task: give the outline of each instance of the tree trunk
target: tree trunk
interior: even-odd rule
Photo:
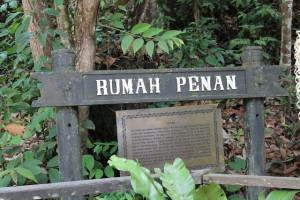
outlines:
[[[198,1],[194,0],[193,5],[193,11],[195,22],[198,22],[200,19],[200,10],[198,5]]]
[[[292,16],[292,12],[293,0],[283,0],[282,3],[282,24],[281,43],[281,50],[280,65],[283,65],[287,67],[286,72],[287,75],[291,75],[291,40]]]
[[[90,71],[94,69],[95,57],[95,29],[96,23],[99,4],[100,0],[79,0],[76,2],[75,21],[75,44],[76,66],[76,70],[81,70]],[[89,106],[80,106],[79,109],[79,118],[80,122],[81,122],[88,118],[89,114]],[[86,130],[81,132],[82,138],[82,150],[84,154],[86,152],[85,143],[84,139],[88,137],[88,131]]]
[[[68,38],[62,37],[61,35],[61,42],[63,43],[64,47],[68,49],[74,47],[73,36],[72,37],[71,26],[69,17],[68,6],[68,2],[66,1],[64,1],[63,5],[59,6],[58,7],[55,3],[55,9],[57,10],[58,14],[56,18],[57,22],[57,29],[67,34],[68,36]]]
[[[28,32],[30,32],[34,34],[31,38],[30,43],[31,50],[34,60],[34,62],[38,61],[39,57],[43,56],[49,59],[51,58],[52,44],[52,38],[48,36],[47,37],[46,41],[46,45],[44,46],[41,44],[37,34],[38,34],[39,30],[40,23],[39,20],[44,18],[46,20],[46,24],[45,29],[40,33],[44,33],[46,30],[51,28],[50,23],[51,25],[50,17],[46,13],[42,12],[45,8],[48,8],[48,1],[46,0],[39,0],[33,5],[31,0],[22,0],[22,2],[24,13],[25,18],[30,17],[30,12],[31,10],[35,10],[34,14],[31,18],[30,24],[28,30]],[[44,67],[51,68],[51,63],[46,63],[42,66]]]
[[[135,7],[137,0],[132,0],[125,2],[125,1],[121,3],[126,3],[126,7],[128,11],[133,10],[129,15],[133,20],[127,25],[130,25],[132,27],[137,24],[142,23],[154,23],[154,20],[158,17],[158,13],[156,12],[158,8],[156,0],[145,0],[141,3],[136,6]]]

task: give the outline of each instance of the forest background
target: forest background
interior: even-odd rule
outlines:
[[[43,86],[30,77],[31,72],[51,71],[51,51],[63,48],[73,48],[76,54],[76,70],[110,70],[164,68],[232,67],[241,65],[241,47],[249,45],[263,46],[264,63],[270,65],[285,65],[287,69],[281,80],[281,85],[289,91],[290,96],[282,98],[267,98],[265,102],[265,112],[267,167],[269,175],[299,177],[299,163],[300,153],[299,144],[300,128],[297,116],[293,67],[294,62],[292,49],[296,36],[296,31],[300,26],[300,2],[294,1],[256,0],[126,0],[120,1],[88,0],[21,0],[0,0],[0,63],[1,67],[0,82],[0,115],[0,187],[38,183],[58,182],[59,178],[55,118],[55,108],[30,108],[31,103],[39,97]],[[216,103],[216,101],[194,101],[190,102],[170,102],[96,106],[79,108],[82,140],[83,166],[85,179],[113,177],[118,174],[107,163],[108,158],[117,152],[115,114],[116,110]],[[243,103],[242,99],[230,99],[217,102],[222,110],[225,159],[227,164],[227,173],[246,173],[245,159],[246,155],[243,130],[244,124]],[[224,186],[233,198],[244,198],[243,188],[239,187]],[[107,197],[114,198],[118,194],[107,194]],[[126,195],[135,196],[132,192]]]

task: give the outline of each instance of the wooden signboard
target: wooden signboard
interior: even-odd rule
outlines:
[[[247,165],[249,174],[264,175],[265,171],[264,116],[264,97],[288,96],[288,92],[281,88],[279,82],[279,78],[285,67],[275,66],[266,66],[262,63],[263,59],[261,47],[250,46],[242,48],[242,57],[243,67],[221,68],[169,69],[143,70],[97,71],[75,71],[75,56],[73,50],[69,49],[52,51],[52,63],[54,71],[48,72],[32,73],[32,77],[43,84],[42,96],[32,103],[32,107],[56,107],[58,144],[60,165],[60,181],[67,181],[79,180],[83,178],[82,173],[81,152],[77,106],[86,105],[176,101],[212,99],[245,98],[246,116],[245,134],[247,138]],[[120,156],[139,159],[142,164],[153,165],[149,167],[161,166],[162,160],[172,162],[175,157],[181,157],[190,169],[207,167],[218,170],[223,167],[222,139],[220,134],[220,113],[215,108],[193,107],[189,108],[173,108],[162,110],[151,109],[143,111],[123,111],[118,113],[118,120],[119,128],[118,132],[120,147]],[[247,199],[252,200],[256,199],[262,188],[250,187],[247,191]]]
[[[222,171],[224,168],[224,161],[223,144],[221,124],[221,112],[215,105],[199,106],[177,107],[153,109],[146,109],[119,111],[117,113],[117,125],[119,152],[120,157],[136,160],[143,166],[151,170],[158,167],[162,169],[166,162],[173,163],[175,158],[182,158],[189,169],[198,169],[209,168],[213,171]]]
[[[151,70],[96,71],[86,72],[64,71],[34,73],[32,76],[43,84],[43,95],[31,105],[35,107],[60,106],[69,106],[107,104],[132,103],[145,102],[178,101],[190,100],[213,99],[242,98],[261,97],[282,96],[287,95],[286,91],[279,86],[278,82],[279,76],[283,68],[275,66],[260,66],[256,67],[211,68],[191,69],[173,69]]]

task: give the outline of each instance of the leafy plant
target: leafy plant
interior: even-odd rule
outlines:
[[[233,170],[241,172],[241,171],[246,169],[246,161],[240,158],[236,157],[235,156],[234,162],[230,162],[228,163],[229,167],[231,167]]]
[[[108,162],[112,166],[120,170],[129,172],[131,175],[131,183],[134,190],[136,192],[143,195],[147,199],[155,200],[156,199],[163,199],[166,197],[163,191],[163,188],[164,187],[168,196],[172,199],[192,199],[203,200],[208,199],[212,200],[216,199],[220,199],[224,200],[227,199],[223,190],[215,183],[202,187],[195,189],[195,184],[193,179],[191,175],[181,159],[177,158],[173,164],[167,163],[164,168],[164,173],[159,169],[155,169],[156,172],[161,175],[160,177],[163,187],[153,179],[151,175],[149,170],[141,166],[137,163],[133,161],[122,158],[118,158],[117,156],[112,156]]]
[[[265,191],[263,191],[265,190],[261,191],[259,195],[258,200],[292,200],[295,194],[299,193],[300,191],[300,190],[275,190],[268,194],[267,198],[265,198]]]

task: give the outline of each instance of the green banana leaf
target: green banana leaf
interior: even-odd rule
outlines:
[[[300,190],[274,190],[276,191],[272,191],[268,196],[266,200],[292,200],[295,194],[299,192],[300,192]]]
[[[201,187],[198,189],[197,189],[195,194],[194,197],[195,200],[227,200],[226,194],[225,193],[221,187],[217,184],[213,182],[209,185],[208,185]]]
[[[131,184],[135,192],[140,194],[147,198],[147,199],[156,200],[160,200],[164,199],[164,195],[162,186],[151,177],[151,174],[149,170],[143,167],[142,167],[137,163],[131,160],[123,159],[125,158],[120,158],[114,155],[113,155],[108,162],[110,166],[115,167],[116,169],[128,172],[131,174]]]
[[[194,200],[193,193],[194,195],[195,189],[195,183],[189,171],[182,160],[178,158],[176,158],[173,164],[173,165],[169,163],[166,163],[164,167],[164,173],[162,173],[160,169],[155,169],[155,172],[161,175],[160,179],[161,179],[163,186],[167,189],[167,193],[170,197],[171,199],[176,200]]]

